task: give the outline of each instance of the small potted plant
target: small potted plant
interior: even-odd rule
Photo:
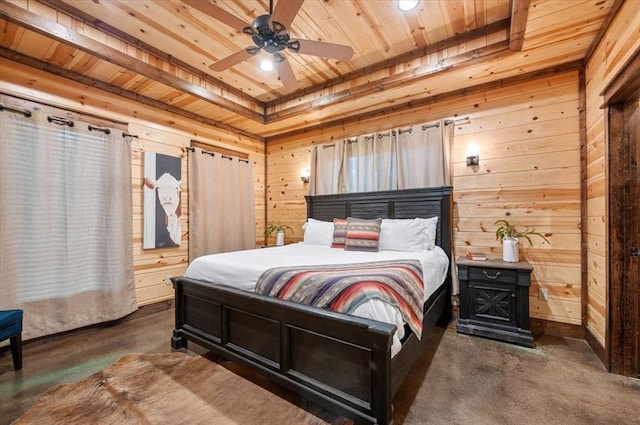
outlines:
[[[284,237],[287,230],[293,232],[292,228],[286,225],[268,224],[264,231],[265,243],[267,243],[270,236],[274,234],[276,235],[276,246],[280,246],[284,245]]]
[[[542,234],[533,229],[526,229],[523,231],[519,231],[511,224],[506,220],[502,219],[497,221],[493,224],[500,226],[496,230],[496,240],[499,240],[503,246],[503,261],[510,262],[519,262],[518,247],[519,238],[524,238],[533,246],[531,236],[538,236],[548,243],[550,243],[548,239]]]

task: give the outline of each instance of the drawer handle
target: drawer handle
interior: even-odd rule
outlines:
[[[495,275],[491,276],[484,270],[482,272],[485,277],[489,279],[494,280],[498,278],[501,274],[498,270]]]

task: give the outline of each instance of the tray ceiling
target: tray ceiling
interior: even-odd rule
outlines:
[[[0,0],[1,56],[176,113],[244,134],[266,137],[380,113],[394,106],[398,110],[427,102],[430,97],[583,59],[617,1],[437,0],[421,0],[417,9],[402,13],[391,0],[305,0],[290,27],[291,37],[348,45],[356,52],[349,61],[330,59],[284,51],[299,85],[294,91],[286,91],[275,73],[259,70],[257,56],[217,73],[208,67],[224,57],[252,45],[251,37],[178,0]],[[269,2],[260,0],[229,1],[207,0],[247,24],[269,11]]]

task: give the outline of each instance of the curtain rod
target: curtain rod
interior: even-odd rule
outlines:
[[[470,123],[470,119],[468,116],[463,118],[445,120],[444,123],[445,125],[454,124],[465,124]],[[438,122],[433,124],[426,124],[421,126],[422,130],[434,127],[439,127],[440,123]],[[378,134],[378,138],[387,137],[390,135],[395,135],[396,131],[392,129],[389,133],[383,134],[384,133]],[[414,127],[410,127],[406,129],[399,129],[398,134],[408,133],[412,133],[412,128]],[[348,138],[345,140],[349,143],[356,143],[358,138]],[[322,145],[322,148],[325,149],[331,147],[335,147],[335,142],[330,144]],[[375,136],[365,136],[365,141],[371,139]]]
[[[89,132],[90,131],[97,131],[102,132],[108,135],[111,133],[110,129],[106,128],[102,128],[93,126],[92,125],[88,125]]]
[[[216,153],[203,150],[201,150],[201,154],[205,155],[210,155],[214,157],[215,157],[215,154]],[[195,152],[196,150],[196,148],[192,147],[185,147],[184,149],[189,152]]]
[[[22,103],[26,103],[28,105],[32,105],[40,107],[44,106],[49,109],[53,109],[53,111],[47,111],[50,112],[61,111],[70,112],[79,116],[79,120],[82,121],[88,118],[101,121],[102,122],[107,121],[114,124],[114,126],[128,126],[129,123],[106,117],[66,107],[57,106],[40,100],[33,100],[26,97],[19,96],[2,91],[0,91],[0,95],[7,98],[11,103],[11,99],[16,99]]]
[[[467,117],[456,119],[445,120],[445,125],[452,124],[452,123],[455,124],[461,123],[460,124],[465,124],[470,123],[470,119],[467,115]]]
[[[240,162],[243,162],[249,164],[250,160],[242,158],[224,155],[225,154],[220,154],[221,158],[231,160],[236,159]],[[200,148],[202,154],[211,155],[209,156],[215,157],[216,153],[214,152],[206,151]],[[193,147],[185,147],[184,149],[189,152],[195,152],[197,148]]]
[[[396,135],[396,131],[394,130],[389,131],[391,132],[385,133],[378,133],[378,139],[382,139],[384,137],[390,137],[392,135]]]
[[[32,113],[30,111],[26,110],[21,110],[3,106],[4,105],[0,105],[0,111],[6,111],[20,114],[26,117],[31,117],[32,115]]]
[[[74,127],[75,123],[71,120],[62,117],[54,116],[47,116],[47,122],[62,125],[66,125],[70,127]],[[27,110],[22,110],[4,106],[5,105],[0,105],[0,111],[5,111],[20,114],[28,118],[32,116],[31,111]],[[112,131],[108,128],[104,128],[93,126],[89,124],[88,127],[89,131],[99,131],[109,135]],[[133,137],[138,138],[138,136],[130,134],[123,132],[121,137]]]
[[[195,139],[190,139],[190,146],[201,149],[205,151],[215,152],[222,156],[229,155],[235,158],[244,159],[250,159],[249,154],[239,151],[221,146],[212,143],[202,142]]]
[[[53,123],[59,125],[65,125],[70,127],[74,127],[75,123],[72,121],[62,117],[54,116],[47,116],[47,120],[49,123]]]

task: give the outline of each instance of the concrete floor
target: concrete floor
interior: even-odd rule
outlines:
[[[609,374],[584,341],[544,336],[536,340],[536,348],[531,349],[471,336],[457,334],[453,322],[446,330],[438,329],[428,340],[424,352],[394,399],[394,425],[451,424],[537,424],[583,425],[590,424],[640,424],[640,380]],[[168,309],[121,322],[114,326],[90,328],[24,346],[24,370],[14,373],[8,349],[0,360],[0,425],[8,424],[27,410],[38,396],[50,386],[78,380],[105,368],[126,354],[136,352],[171,352],[169,341],[173,324],[173,309]],[[190,346],[196,353],[201,354],[205,351],[196,346]]]

